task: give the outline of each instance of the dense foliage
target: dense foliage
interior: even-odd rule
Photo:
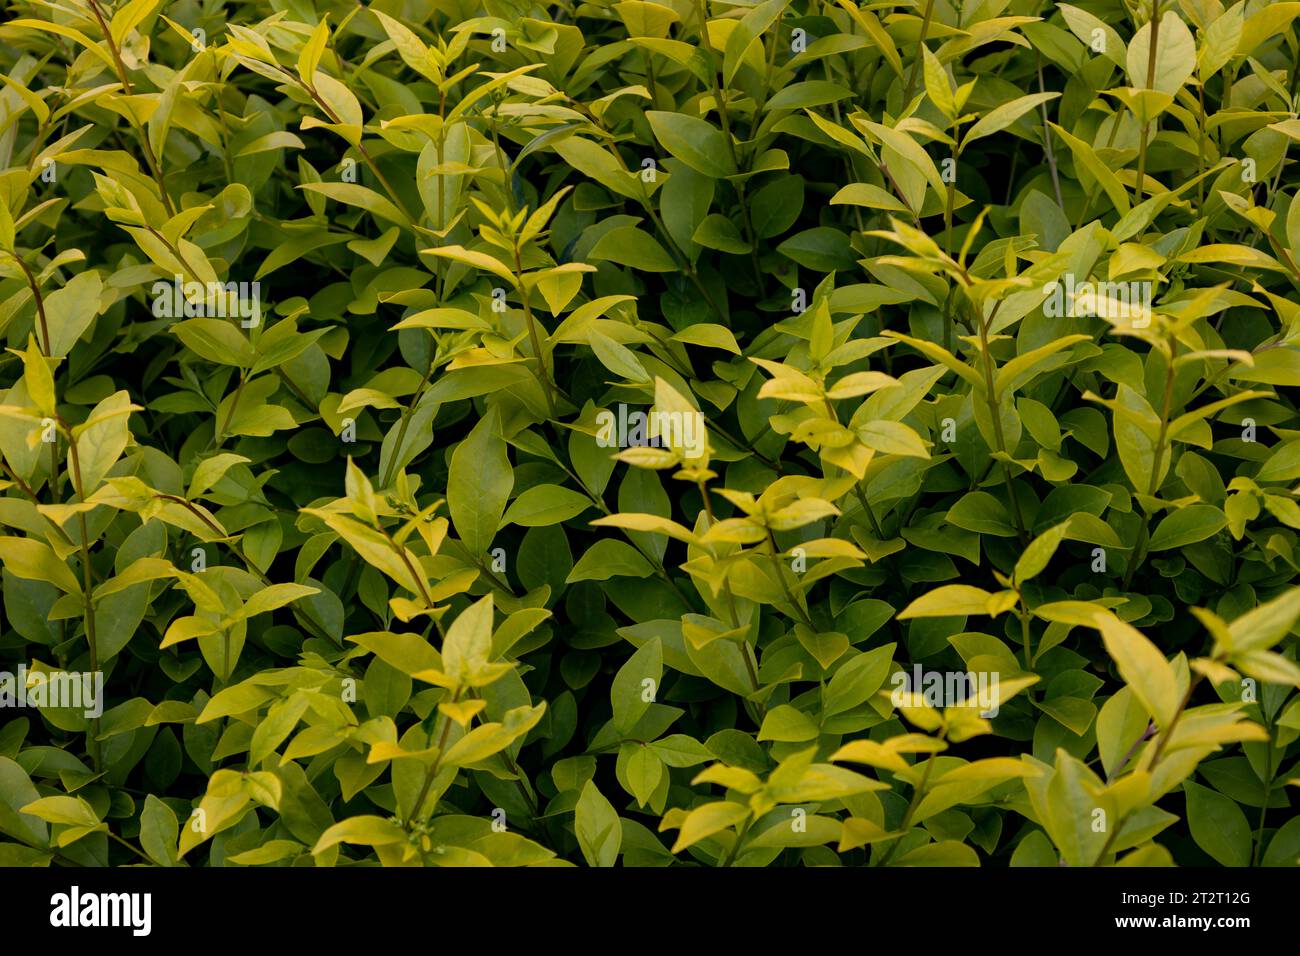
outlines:
[[[531,4],[502,0],[11,0],[0,29],[0,451],[4,623],[0,639],[0,864],[383,865],[1296,865],[1300,858],[1297,630],[1300,449],[1300,205],[1296,197],[1298,2],[1164,2],[673,0]]]

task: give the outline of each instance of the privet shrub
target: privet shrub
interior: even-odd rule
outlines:
[[[1300,734],[1296,481],[1300,476],[1300,210],[1287,157],[1296,139],[1297,3],[1201,1],[1116,3],[625,0],[615,3],[290,0],[13,0],[0,27],[0,326],[6,339],[0,412],[3,591],[0,861],[7,864],[382,865],[1296,865],[1300,823],[1290,812]]]

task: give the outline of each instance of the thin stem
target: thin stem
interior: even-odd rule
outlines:
[[[381,481],[381,489],[387,489],[395,476],[393,473],[402,448],[411,417],[418,406],[430,379],[434,366],[433,362],[430,362],[409,406],[403,409],[391,458]]]
[[[801,602],[797,600],[791,591],[784,575],[784,568],[778,555],[779,551],[772,530],[767,528],[767,540],[770,548],[769,553],[773,568],[787,601],[795,610],[802,623],[815,633],[817,629],[808,612]]]
[[[701,43],[708,52],[710,57],[709,76],[723,134],[733,166],[737,171],[741,171],[740,159],[732,132],[725,94],[716,68],[713,48],[708,35],[707,0],[697,0],[697,7],[700,19]],[[761,291],[763,283],[761,267],[758,259],[756,239],[745,195],[744,181],[734,182],[741,213],[743,236],[750,247],[751,264],[754,272],[756,288]],[[755,113],[761,112],[761,104]]]
[[[1170,352],[1167,358],[1168,365],[1166,374],[1160,423],[1152,465],[1152,471],[1148,482],[1147,497],[1154,497],[1159,487],[1162,466],[1168,434],[1169,418],[1172,408],[1175,379],[1175,361],[1177,357],[1177,338],[1170,333],[1169,340]],[[1130,556],[1123,581],[1123,589],[1127,592],[1138,566],[1145,555],[1149,539],[1150,523],[1148,514],[1143,519],[1138,539]]]
[[[1196,688],[1203,679],[1203,675],[1198,673],[1189,683],[1188,687],[1171,720],[1168,728],[1162,731],[1150,764],[1146,769],[1151,772],[1161,759],[1172,736],[1173,731],[1188,705]]]
[[[654,568],[656,572],[672,589],[687,608],[692,608],[690,600],[668,573],[662,559],[648,552],[632,537],[630,532],[625,532],[632,547]],[[569,477],[573,479],[581,490],[606,517],[614,514],[600,496],[596,494],[569,468],[561,464],[561,467]]]
[[[882,158],[877,164],[882,176],[889,184],[897,197],[907,210],[917,228],[921,228],[921,222],[918,214],[906,197],[898,183]]]
[[[934,0],[927,0],[923,15],[921,27],[918,39],[918,49],[912,65],[903,95],[903,107],[905,108],[912,97],[921,64],[924,58],[925,45],[933,12]]]
[[[512,598],[516,596],[508,584],[501,579],[481,560],[475,558],[474,562],[478,568],[483,574],[490,584]]]
[[[0,459],[0,466],[3,470],[15,484],[33,503],[38,505],[42,504],[34,489],[16,473],[8,463]],[[67,544],[74,545],[73,541],[59,524],[47,516],[44,516],[47,523]]]
[[[84,512],[79,511],[77,515],[79,523],[81,560],[83,579],[83,598],[90,671],[96,674],[99,670],[99,662],[96,620],[92,597],[94,586],[94,576],[90,556],[88,531]],[[59,422],[68,434],[70,458],[75,493],[81,503],[86,500],[77,444],[66,422]],[[102,751],[99,739],[100,719],[93,716],[90,720],[90,732],[88,740],[94,768],[97,772],[102,769]]]
[[[515,206],[513,188],[513,165],[506,162],[506,156],[500,144],[498,125],[500,120],[499,111],[499,101],[494,104],[491,122],[488,125],[498,164],[502,171],[503,179],[503,189],[506,206],[512,219],[517,211]]]
[[[557,409],[555,397],[555,389],[542,347],[537,327],[537,321],[531,309],[529,290],[525,284],[519,247],[516,241],[513,251],[514,255],[515,274],[525,315],[530,342],[538,365],[538,376],[543,385],[549,413],[552,419],[557,419]]]
[[[223,422],[219,424],[214,434],[212,445],[219,446],[224,438],[225,432],[232,420],[246,382],[245,372],[241,368],[239,381]]]
[[[415,217],[410,214],[405,205],[382,172],[373,158],[362,143],[358,142],[355,147],[394,205],[407,221],[412,230],[432,235],[433,231],[419,225]],[[342,125],[342,120],[317,92],[314,87],[303,83],[298,75],[282,65],[277,64],[278,68],[296,85],[309,95],[334,125]]]
[[[133,109],[128,107],[129,121],[140,143],[143,155],[159,190],[161,200],[169,217],[175,216],[175,210],[167,191],[161,167],[155,155],[144,130],[135,119]],[[98,0],[89,0],[90,7],[104,37],[105,42],[109,49],[118,76],[127,97],[133,95],[133,89],[117,44],[114,40],[110,29],[103,16]]]
[[[420,596],[424,599],[426,607],[431,610],[436,606],[430,595],[425,584],[423,574],[416,569],[406,548],[396,542],[382,525],[377,524],[376,529],[385,538],[404,565],[411,576],[419,591]]]
[[[439,769],[450,729],[451,720],[444,713],[439,713],[439,719],[442,723],[442,729],[438,739],[437,747],[439,752],[427,772],[420,791],[414,805],[408,822],[420,819],[420,812]],[[456,703],[460,695],[459,689],[453,695],[451,703]]]
[[[752,651],[747,641],[742,640],[742,655],[752,686],[755,691],[759,690],[760,684]],[[728,578],[724,576],[722,581],[723,589],[728,601],[728,606],[733,629],[737,629],[741,626],[736,606],[735,597]],[[698,479],[697,484],[702,500],[709,526],[717,523],[715,518],[706,482],[702,479]]]
[[[721,864],[722,868],[731,867],[742,845],[746,838],[751,825],[753,821],[753,817],[750,813],[745,819],[738,830],[736,838],[730,849],[725,856]]]
[[[708,289],[703,283],[691,260],[676,243],[660,216],[656,207],[651,201],[642,184],[638,201],[649,217],[659,238],[710,307],[720,318],[726,314],[716,303]],[[567,105],[583,115],[594,128],[604,134],[610,135],[600,122],[580,100],[566,99]],[[627,175],[634,176],[617,147],[609,150]],[[638,175],[637,182],[641,182]]]
[[[1059,208],[1064,213],[1065,207],[1062,195],[1058,170],[1046,106],[1046,101],[1040,103],[1040,108],[1043,125],[1043,133],[1046,158],[1048,162],[1050,174]],[[1041,55],[1036,53],[1037,74],[1040,88],[1040,92],[1045,92],[1045,87],[1042,66]]]
[[[945,227],[944,251],[952,259],[953,249],[953,222],[956,187],[955,183],[956,171],[960,154],[960,148],[957,144],[957,126],[954,121],[951,129],[954,141],[952,152],[953,171],[952,178],[947,184],[944,219]],[[944,335],[944,348],[951,352],[953,347],[952,342],[954,321],[951,312],[951,304],[954,286],[950,280],[945,310]]]
[[[1160,0],[1152,0],[1152,14],[1145,89],[1151,90],[1154,86],[1159,37],[1160,15]],[[1135,203],[1141,203],[1145,187],[1145,171],[1150,129],[1152,122],[1158,123],[1158,118],[1142,124],[1139,147],[1139,158],[1135,191]]]
[[[1104,844],[1100,852],[1093,864],[1094,867],[1100,866],[1102,861],[1107,857],[1111,849],[1124,827],[1127,821],[1127,816],[1119,818]]]
[[[265,586],[270,586],[275,582],[250,559],[236,540],[217,524],[201,509],[187,499],[179,496],[163,493],[155,493],[154,497],[161,500],[167,500],[181,505],[193,514],[218,536],[244,564],[250,573],[254,574]],[[334,638],[306,607],[299,607],[299,611],[310,625],[317,630],[317,636],[327,638],[342,647],[338,639]]]
[[[1144,742],[1150,739],[1156,731],[1154,724],[1150,722],[1146,731],[1134,743],[1118,762],[1113,766],[1111,775],[1108,775],[1108,782],[1113,782],[1115,775],[1119,774]],[[1100,761],[1100,754],[1095,760]]]
[[[193,281],[203,284],[196,271],[186,258],[178,245],[172,242],[152,226],[147,223],[143,226],[152,236],[165,246],[170,253],[174,256]]]
[[[157,866],[156,862],[130,842],[120,837],[109,829],[104,831],[109,838],[130,850],[151,866]]]
[[[992,323],[1002,303],[998,302],[987,320],[979,322],[979,332],[985,382],[986,398],[998,448],[1003,455],[1009,455],[1002,425],[999,404],[995,391],[995,382],[993,372],[993,360],[989,346],[988,333]],[[1015,491],[1010,468],[1006,461],[1001,461],[1005,482],[1012,507],[1018,535],[1023,546],[1028,544],[1028,536],[1019,501]]]
[[[42,293],[33,273],[24,260],[15,253],[8,253],[12,259],[16,262],[25,276],[34,298],[38,317],[38,325],[40,333],[42,353],[48,357],[51,352],[50,338]]]
[[[934,765],[935,755],[932,753],[927,760],[920,779],[916,786],[900,826],[900,836],[893,841],[883,857],[877,865],[882,867],[887,865],[902,842],[910,828],[911,822],[925,794],[926,788]]]
[[[714,62],[714,50],[708,32],[707,0],[696,0],[697,11],[700,19],[699,23],[701,44],[708,52],[710,60],[710,80],[723,132],[734,167],[739,171],[740,165],[730,127],[730,122],[723,91]]]
[[[1271,723],[1265,717],[1265,725],[1270,737],[1266,743],[1266,766],[1264,794],[1255,836],[1252,866],[1259,867],[1263,845],[1263,833],[1270,799],[1274,783],[1274,749]]]
[[[1145,768],[1148,773],[1153,770],[1162,757],[1166,746],[1177,724],[1184,712],[1196,687],[1204,677],[1199,673],[1190,683],[1167,728],[1162,731],[1150,764]],[[1128,820],[1128,816],[1124,816],[1117,822],[1092,865],[1097,868],[1107,857]]]
[[[1021,621],[1022,629],[1022,641],[1024,652],[1026,670],[1032,670],[1033,660],[1029,609],[1025,603],[1023,595],[1019,595],[1020,611],[1018,615]]]
[[[1198,161],[1197,204],[1198,214],[1202,211],[1204,204],[1204,181],[1200,177],[1205,167],[1205,157],[1206,137],[1205,132],[1207,121],[1203,83],[1197,82],[1197,95],[1199,110],[1199,121],[1197,129],[1197,139]]]

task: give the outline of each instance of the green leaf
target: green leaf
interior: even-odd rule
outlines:
[[[1106,650],[1115,661],[1120,674],[1160,729],[1167,731],[1172,724],[1179,705],[1176,679],[1172,667],[1156,646],[1136,629],[1107,612],[1099,611],[1094,619],[1096,627],[1100,630]]]
[[[177,866],[178,862],[175,853],[178,840],[179,824],[175,814],[168,805],[151,793],[146,797],[140,824],[140,845],[154,862],[162,866]]]
[[[303,83],[309,87],[315,86],[313,78],[326,47],[329,37],[327,16],[319,22],[309,38],[300,51],[297,62],[297,72]]]
[[[1293,867],[1300,866],[1300,817],[1293,817],[1279,828],[1272,836],[1269,841],[1261,862],[1263,867]]]
[[[460,683],[472,686],[475,679],[487,669],[492,646],[493,600],[490,594],[477,601],[459,615],[447,632],[442,644],[442,671]]]
[[[232,453],[219,453],[200,462],[194,471],[186,498],[196,499],[218,483],[230,468],[242,463],[249,463],[251,459]]]
[[[701,246],[733,254],[747,254],[751,247],[743,239],[740,232],[730,219],[720,214],[713,214],[706,217],[692,235],[692,241]]]
[[[896,644],[887,644],[856,656],[838,668],[822,691],[822,708],[824,718],[850,710],[863,704],[883,685],[888,674]]]
[[[724,52],[723,71],[723,84],[730,86],[742,64],[746,53],[756,39],[763,37],[779,19],[783,10],[788,6],[790,0],[767,0],[754,6],[745,15],[728,36]]]
[[[6,571],[20,578],[47,582],[70,594],[79,596],[82,592],[76,577],[68,567],[47,544],[33,539],[14,537],[0,537],[0,559]]]
[[[825,105],[845,99],[852,96],[852,91],[839,84],[823,80],[809,80],[788,85],[768,100],[764,109],[768,112],[785,109],[800,109]]]
[[[992,595],[987,591],[977,587],[966,585],[945,585],[926,594],[912,601],[897,617],[901,620],[922,617],[940,617],[979,614],[988,614],[988,601]]]
[[[721,801],[704,804],[692,810],[683,823],[671,852],[676,854],[700,841],[738,824],[749,816],[750,812],[747,807],[728,801]]]
[[[758,741],[802,742],[815,739],[818,735],[818,726],[808,716],[790,705],[780,705],[769,710],[765,716],[757,737]]]
[[[175,324],[172,330],[187,348],[202,358],[217,364],[251,368],[257,360],[257,356],[248,340],[233,321],[213,318],[194,318]]]
[[[924,458],[928,458],[929,454],[923,441],[912,428],[898,422],[880,420],[865,423],[856,430],[857,437],[865,446],[886,454]]]
[[[821,272],[830,272],[852,268],[854,255],[847,237],[842,231],[828,227],[814,227],[796,234],[785,240],[777,247],[779,252],[800,265]]]
[[[1300,441],[1289,441],[1279,446],[1260,469],[1256,477],[1258,482],[1279,481],[1285,482],[1300,478]],[[1293,204],[1293,208],[1300,208],[1300,205]]]
[[[1058,9],[1069,27],[1078,39],[1088,47],[1089,53],[1096,53],[1105,57],[1119,67],[1124,67],[1126,60],[1126,46],[1114,28],[1088,11],[1069,4],[1056,4]]]
[[[617,576],[646,577],[654,572],[653,566],[629,544],[615,539],[601,539],[585,552],[567,576],[566,583],[593,580],[602,581]]]
[[[447,489],[448,508],[453,526],[470,554],[479,558],[487,553],[501,524],[514,479],[506,451],[506,444],[497,433],[496,415],[489,415],[480,421],[457,447],[451,458]]]
[[[622,839],[621,823],[616,811],[591,780],[587,780],[575,807],[575,831],[582,854],[590,867],[612,867],[617,860]]]
[[[647,272],[673,272],[679,268],[669,254],[653,236],[633,226],[623,226],[605,233],[597,242],[590,252],[589,257],[595,260],[606,260]]]
[[[368,187],[353,183],[339,182],[302,183],[299,188],[312,192],[318,193],[342,203],[363,209],[373,214],[376,218],[403,226],[407,224],[407,218],[391,201]],[[318,83],[325,89],[330,78],[318,75]],[[448,247],[434,251],[434,255],[445,255],[450,250],[458,247]]]
[[[1071,521],[1067,520],[1042,533],[1030,543],[1016,563],[1013,576],[1018,586],[1025,582],[1034,578],[1046,568],[1057,548],[1069,531]]]
[[[1252,840],[1250,826],[1241,808],[1231,799],[1213,790],[1185,780],[1182,787],[1186,796],[1187,819],[1193,838],[1198,846],[1222,866],[1241,867],[1250,865]]]
[[[733,333],[724,326],[708,323],[699,323],[676,333],[671,337],[674,341],[726,350],[738,355],[742,353]]]
[[[1196,44],[1191,32],[1175,10],[1163,10],[1160,20],[1155,56],[1151,57],[1153,29],[1149,22],[1140,27],[1129,44],[1125,63],[1130,86],[1141,89],[1153,89],[1167,93],[1175,93],[1184,85],[1196,68]]]
[[[664,765],[654,750],[647,745],[633,745],[632,753],[627,761],[626,771],[629,787],[639,805],[644,806],[648,803],[662,780],[664,773]]]
[[[315,587],[295,584],[279,584],[266,587],[254,594],[245,604],[241,614],[245,617],[250,618],[287,605],[301,598],[320,593],[319,589]]]
[[[611,685],[611,698],[614,726],[624,737],[629,734],[655,700],[663,674],[663,662],[662,645],[657,637],[642,644],[617,672]]]
[[[0,201],[0,250],[12,252],[15,246],[15,224],[7,203]]]
[[[545,710],[545,703],[535,707],[525,706],[514,708],[507,712],[503,721],[483,724],[475,728],[450,747],[442,757],[443,764],[447,766],[467,766],[480,763],[504,750],[534,727],[541,719]]]
[[[1059,97],[1060,93],[1035,93],[1020,97],[1010,102],[1001,104],[979,119],[966,133],[962,141],[962,149],[968,147],[973,141],[993,134],[1007,128],[1027,113],[1038,108],[1042,104]]]
[[[103,285],[97,272],[85,271],[76,276],[62,288],[45,297],[45,313],[49,331],[49,355],[54,356],[66,356],[90,326],[100,310],[99,303]]]
[[[1155,552],[1182,547],[1211,537],[1227,526],[1227,518],[1221,510],[1210,505],[1193,504],[1175,511],[1162,520],[1151,537],[1148,550]]]
[[[648,111],[645,115],[658,141],[670,154],[695,170],[716,179],[733,175],[737,172],[730,147],[724,134],[704,120],[683,114],[660,111]]]
[[[506,511],[502,520],[503,524],[515,524],[526,527],[536,527],[557,524],[575,517],[592,506],[591,501],[584,495],[565,487],[551,484],[541,484],[528,489],[518,496]]]
[[[57,795],[39,799],[21,808],[20,812],[33,816],[50,823],[79,827],[97,827],[100,823],[100,818],[86,801],[76,797]]]
[[[344,843],[371,846],[382,846],[404,842],[406,838],[405,831],[392,821],[376,816],[364,815],[349,818],[330,826],[321,836],[312,850],[313,854],[318,856],[337,844]]]
[[[946,521],[953,526],[967,530],[1002,537],[1014,537],[1015,531],[1009,513],[1001,502],[986,492],[974,491],[966,494],[947,512]]]
[[[96,405],[85,422],[72,430],[77,451],[76,459],[69,453],[68,468],[85,496],[92,495],[111,468],[118,462],[131,440],[128,420],[131,412],[142,410],[132,403],[127,392],[123,390],[114,393]]]
[[[1272,647],[1288,635],[1300,614],[1300,587],[1296,587],[1234,619],[1228,626],[1234,652],[1262,650]]]

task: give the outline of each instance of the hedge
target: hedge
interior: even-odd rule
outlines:
[[[260,0],[13,0],[0,27],[0,457],[4,621],[0,653],[0,865],[192,866],[898,866],[1289,865],[1300,863],[1297,531],[1300,527],[1300,207],[1295,166],[1299,3],[1242,2],[715,0],[589,2]]]

